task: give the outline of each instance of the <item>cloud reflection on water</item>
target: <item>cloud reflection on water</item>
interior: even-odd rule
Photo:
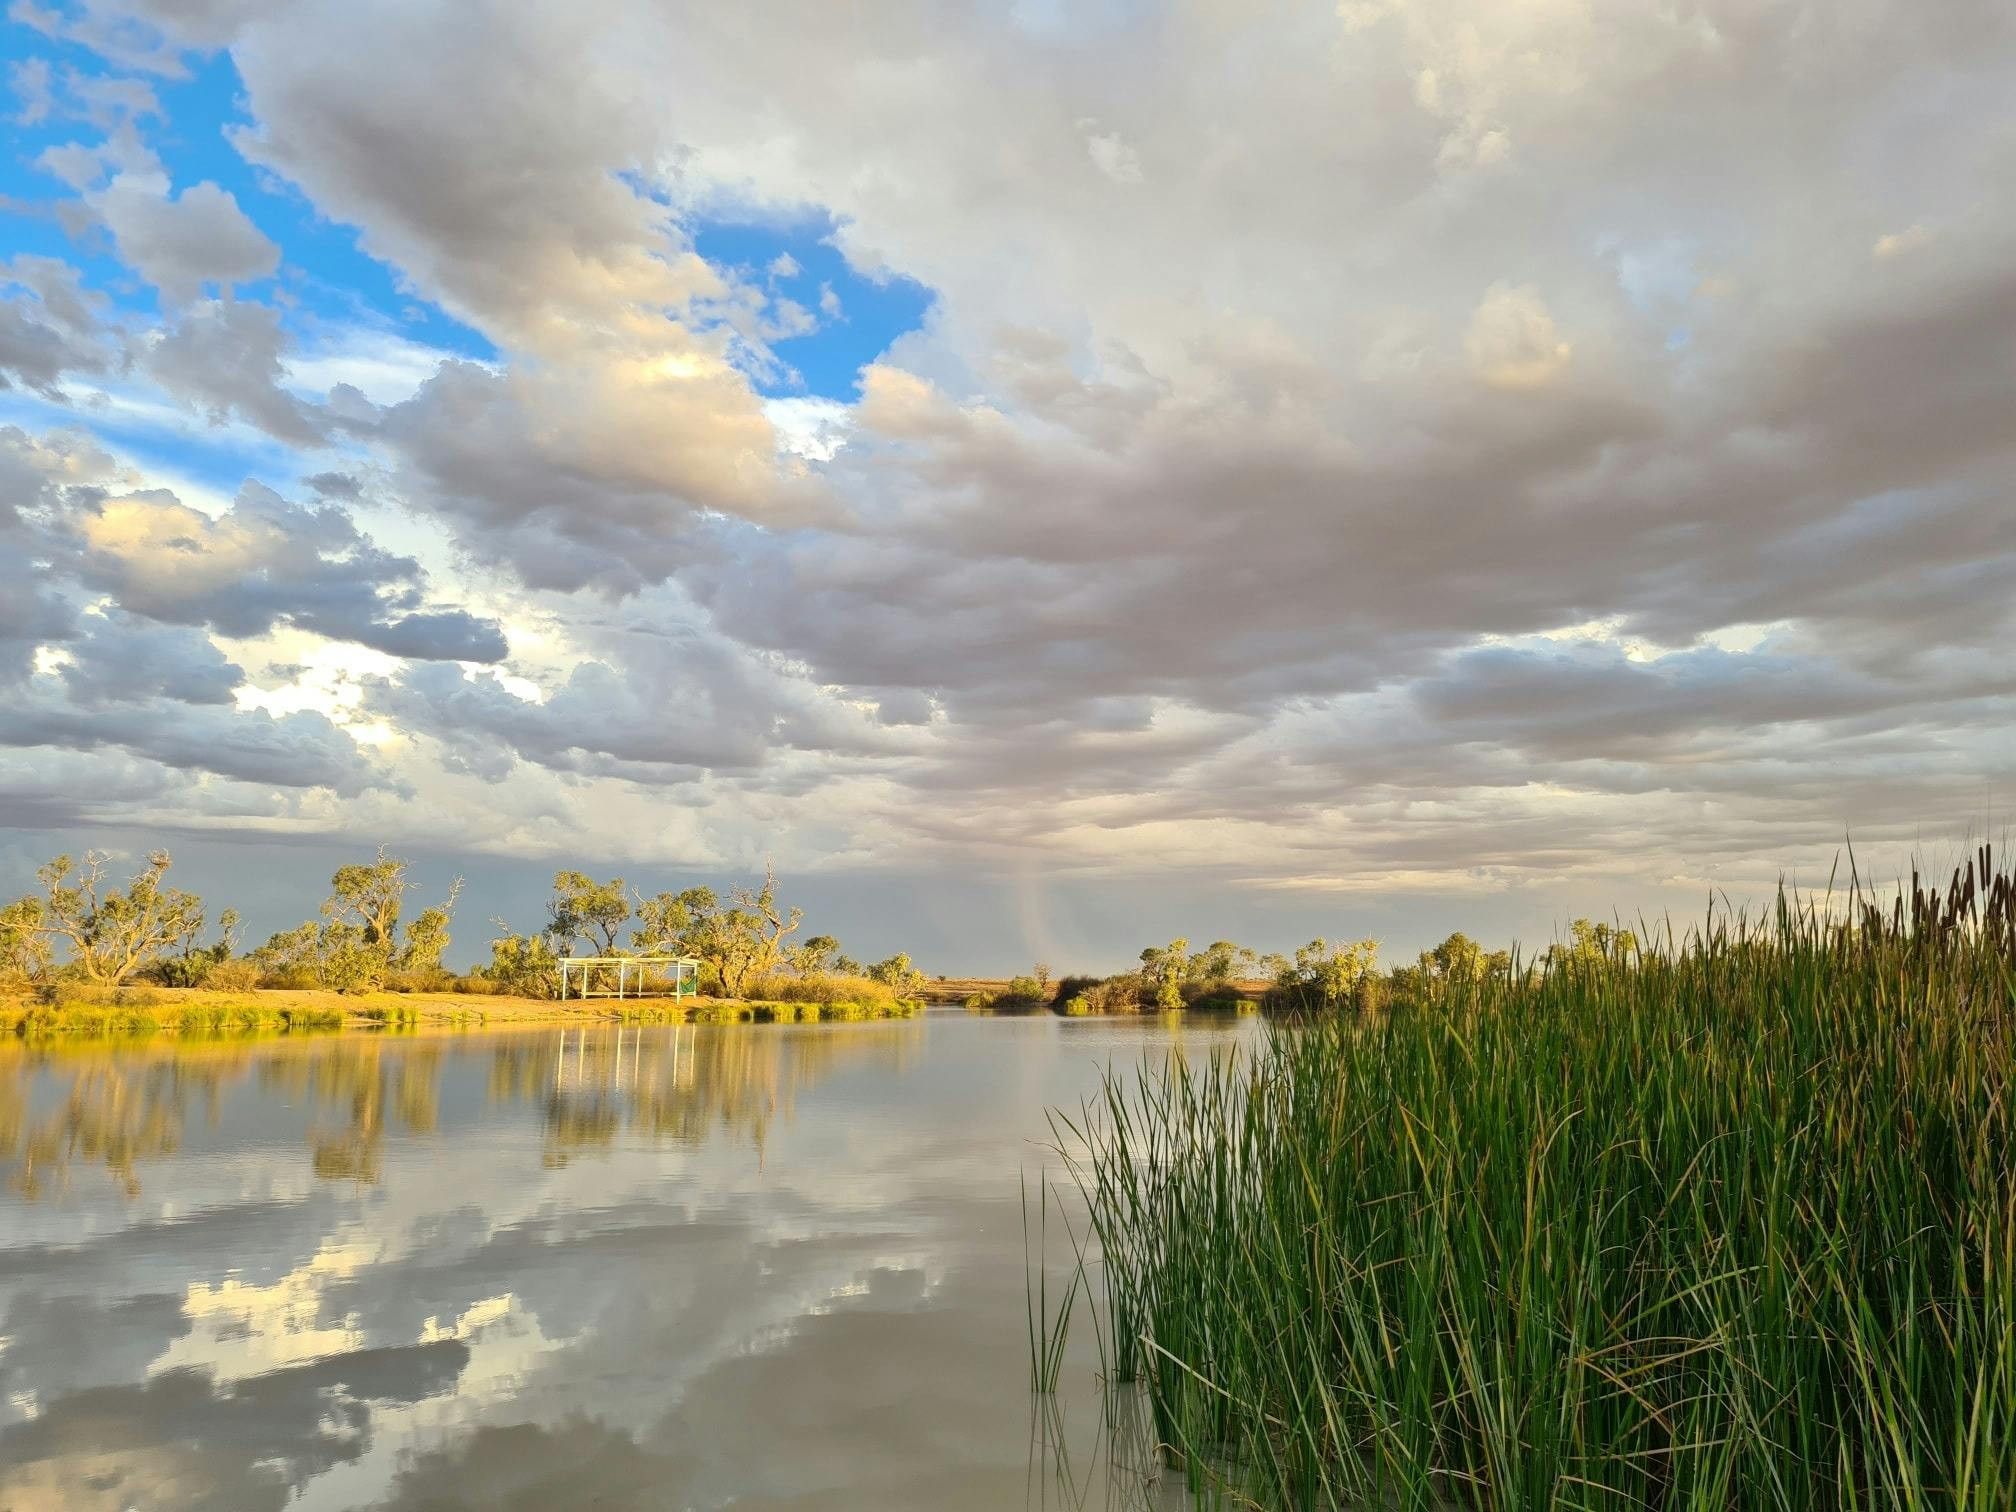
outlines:
[[[1031,1488],[1016,1167],[1039,1160],[1045,1104],[1077,1101],[1106,1057],[1125,1063],[1171,1042],[1167,1030],[950,1017],[894,1025],[718,1026],[552,1032],[0,1050],[0,1214],[0,1506],[701,1506],[1021,1507]],[[1081,1465],[1094,1458],[1095,1414],[1070,1419]]]

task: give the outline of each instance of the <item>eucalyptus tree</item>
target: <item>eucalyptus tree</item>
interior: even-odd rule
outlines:
[[[37,873],[45,892],[33,911],[14,904],[19,928],[32,929],[46,943],[67,947],[69,967],[97,985],[115,985],[125,982],[179,941],[202,930],[204,904],[196,894],[165,885],[165,877],[173,863],[167,850],[151,851],[144,868],[119,886],[109,872],[112,857],[102,851],[87,852],[80,863],[67,854],[56,857]]]
[[[41,981],[48,973],[52,959],[51,943],[44,928],[45,910],[41,897],[27,895],[0,908],[0,983],[14,984]]]
[[[624,880],[619,877],[600,883],[579,870],[561,870],[554,875],[554,894],[548,905],[550,919],[549,934],[568,953],[576,939],[585,943],[591,954],[616,955],[620,932],[631,917],[631,907]]]
[[[748,983],[786,963],[799,967],[800,956],[787,954],[786,940],[801,927],[803,911],[781,905],[773,868],[767,865],[761,888],[737,887],[731,891],[725,904],[712,888],[701,886],[638,901],[631,944],[638,950],[677,952],[701,961],[705,977],[717,984],[724,996],[737,997]],[[804,948],[826,941],[833,967],[852,964],[837,956],[837,944],[828,937],[814,937]]]
[[[454,879],[444,901],[407,920],[402,944],[400,925],[406,897],[415,885],[408,880],[409,863],[381,847],[372,861],[342,865],[331,877],[331,894],[321,907],[319,920],[310,920],[292,930],[275,933],[251,957],[269,975],[345,992],[378,990],[392,972],[438,973],[450,939],[450,928],[464,880]]]

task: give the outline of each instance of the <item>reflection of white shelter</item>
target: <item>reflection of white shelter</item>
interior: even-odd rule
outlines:
[[[696,958],[668,955],[615,955],[611,956],[564,957],[558,961],[559,998],[636,997],[669,993],[677,1000],[696,992],[700,963]]]

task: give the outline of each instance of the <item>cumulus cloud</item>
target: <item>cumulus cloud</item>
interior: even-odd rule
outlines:
[[[120,170],[102,187],[86,193],[85,200],[115,239],[121,257],[173,302],[192,300],[207,285],[227,286],[271,276],[278,268],[279,250],[246,216],[232,194],[211,182],[199,182],[175,194],[159,170]]]
[[[171,393],[205,414],[216,425],[236,416],[284,442],[311,447],[325,438],[330,420],[283,386],[283,357],[289,346],[276,309],[251,302],[207,303],[193,310],[149,348],[145,360],[150,375]]]
[[[243,669],[230,662],[206,635],[188,627],[155,625],[115,609],[82,616],[79,634],[64,641],[60,675],[72,702],[91,707],[129,703],[153,697],[194,705],[228,705],[244,679]]]
[[[181,814],[179,821],[274,818],[316,794],[353,799],[373,790],[404,791],[407,786],[337,721],[342,707],[263,709],[245,667],[219,648],[212,634],[234,636],[250,647],[280,632],[374,646],[393,656],[500,659],[507,649],[496,623],[427,603],[417,563],[379,550],[340,510],[297,507],[252,484],[231,509],[214,518],[142,483],[131,469],[75,431],[36,435],[8,426],[0,432],[0,669],[9,707],[0,732],[0,822],[45,825]]]
[[[178,771],[204,773],[262,787],[327,789],[340,796],[354,796],[387,780],[349,736],[324,715],[303,710],[276,718],[262,711],[230,711],[168,699],[125,702],[93,709],[65,700],[31,698],[15,705],[0,742],[9,747],[48,747],[74,752],[112,746]]]
[[[508,650],[501,627],[458,608],[426,608],[421,570],[415,561],[386,552],[361,533],[345,509],[294,504],[259,484],[248,483],[227,512],[215,518],[179,502],[170,492],[150,490],[103,498],[78,511],[70,525],[83,581],[111,592],[129,611],[172,624],[205,625],[231,637],[260,636],[282,623],[401,656],[495,662]]]
[[[457,526],[468,549],[482,558],[513,564],[527,582],[539,587],[632,589],[668,577],[687,556],[686,532],[703,511],[730,512],[787,524],[813,518],[821,511],[819,492],[809,481],[779,475],[774,428],[743,380],[717,358],[685,360],[662,356],[608,361],[583,367],[502,372],[472,362],[448,361],[408,400],[385,411],[375,429],[402,464],[401,487]]]

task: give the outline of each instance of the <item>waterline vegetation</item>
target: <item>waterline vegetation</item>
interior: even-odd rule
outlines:
[[[1161,1442],[1202,1500],[1285,1509],[1384,1507],[2010,1507],[2016,1496],[2016,875],[1984,850],[1942,890],[1913,883],[1881,908],[1850,879],[1847,900],[1783,893],[1765,918],[1717,913],[1685,937],[1585,936],[1532,968],[1436,974],[1389,1012],[1322,1015],[1274,1031],[1251,1059],[1144,1067],[1058,1129],[1089,1199],[1113,1375],[1143,1383]]]

